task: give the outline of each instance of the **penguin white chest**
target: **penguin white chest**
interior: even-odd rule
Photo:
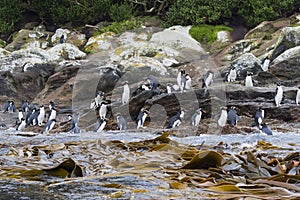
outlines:
[[[173,93],[172,92],[171,86],[167,86],[167,93],[169,94]]]
[[[245,86],[248,87],[253,87],[252,77],[250,76],[246,76],[245,81]]]
[[[41,107],[40,112],[38,116],[38,125],[41,126],[44,120],[45,115],[45,111],[43,107],[42,109]]]
[[[228,81],[230,82],[234,82],[236,80],[237,76],[236,70],[235,69],[231,69],[229,74],[228,77]]]
[[[26,124],[25,120],[23,120],[19,125],[17,129],[19,131],[21,131],[25,128]]]
[[[105,104],[101,105],[100,109],[99,110],[99,115],[101,119],[104,119],[106,117],[107,111],[107,105],[103,105]]]
[[[224,127],[226,125],[227,119],[227,112],[228,111],[222,110],[220,117],[218,121],[219,126]]]
[[[124,104],[128,103],[130,95],[130,89],[128,85],[129,84],[127,84],[123,86],[122,100],[122,104]]]
[[[191,90],[192,81],[191,83],[191,78],[189,78],[188,80],[187,78],[185,85],[185,89],[189,90],[190,88]]]
[[[202,114],[200,113],[201,114],[197,114],[195,120],[195,126],[198,126],[200,122]]]
[[[276,91],[275,102],[277,107],[281,105],[280,104],[283,98],[283,90],[281,86],[278,86]]]
[[[106,123],[106,121],[103,121],[99,127],[97,131],[98,132],[100,132],[104,130]]]
[[[181,121],[182,120],[178,119],[173,123],[172,128],[180,126],[181,122]]]
[[[212,83],[213,79],[213,75],[211,72],[206,79],[205,81],[205,85],[208,86]]]
[[[49,118],[48,122],[49,121],[56,118],[56,110],[53,110],[52,108]]]
[[[300,89],[297,90],[296,99],[296,104],[299,105],[300,101]]]

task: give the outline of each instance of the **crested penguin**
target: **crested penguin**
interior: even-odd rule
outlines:
[[[260,130],[264,117],[264,109],[263,111],[262,107],[259,107],[256,113],[254,118],[254,122],[255,126],[257,126]]]
[[[300,86],[298,86],[298,88],[296,96],[296,105],[299,105],[300,101]]]
[[[103,100],[105,100],[105,93],[102,91],[98,91],[96,94],[95,98],[94,99],[96,108],[98,108]]]
[[[5,112],[11,113],[16,112],[16,108],[14,104],[14,101],[9,101],[5,103],[4,106],[4,111],[2,112],[7,113]]]
[[[39,115],[38,113],[37,120],[38,126],[42,126],[43,122],[44,122],[45,114],[45,110],[44,105],[41,105],[39,111]]]
[[[94,128],[94,132],[99,132],[103,131],[106,125],[107,121],[105,118],[102,118],[98,120]]]
[[[181,69],[178,73],[177,78],[177,83],[181,91],[183,91],[185,82],[185,70]]]
[[[247,72],[247,74],[245,80],[245,86],[248,87],[253,87],[253,83],[252,78],[253,73],[251,72]]]
[[[261,132],[266,134],[269,135],[273,135],[272,131],[271,131],[265,123],[262,123],[262,127],[260,129]]]
[[[51,108],[48,120],[49,121],[53,119],[56,119],[57,111],[58,110],[54,107],[52,107],[52,110]]]
[[[100,104],[99,113],[99,117],[102,118],[106,118],[107,112],[108,102],[106,101],[102,101]]]
[[[170,118],[168,123],[166,127],[168,129],[180,126],[181,122],[184,117],[184,113],[185,115],[184,111],[181,110],[177,112],[176,115],[175,115]]]
[[[269,58],[265,58],[267,59],[264,59],[261,67],[263,71],[267,71],[269,67],[270,63],[270,59]]]
[[[222,127],[224,127],[226,125],[228,113],[227,112],[227,108],[225,107],[221,107],[221,112],[220,116],[218,120],[218,125]]]
[[[48,133],[53,129],[56,122],[56,119],[52,119],[50,120],[46,123],[42,132],[42,134]]]
[[[185,80],[184,89],[188,90],[191,89],[192,83],[191,76],[190,78],[189,74],[186,74],[185,76]]]
[[[274,98],[276,106],[279,107],[283,99],[283,91],[282,87],[280,83],[277,83],[277,86],[275,92],[275,98]]]
[[[56,107],[55,106],[55,103],[52,101],[50,101],[49,104],[49,109],[51,112],[52,108]]]
[[[196,126],[196,128],[199,124],[202,116],[202,110],[203,112],[202,108],[197,109],[196,111],[191,118],[191,124],[192,126]]]
[[[23,117],[24,119],[24,113],[23,115],[22,109],[19,109],[18,113],[18,117],[19,123]]]
[[[127,122],[123,116],[122,117],[121,113],[117,113],[116,115],[116,119],[118,124],[119,130],[126,130],[127,128]]]
[[[235,126],[239,120],[241,118],[237,115],[236,108],[237,107],[232,106],[230,110],[229,109],[227,118],[228,122],[230,125],[231,126]]]
[[[212,84],[214,77],[214,72],[213,72],[210,70],[209,70],[203,75],[202,80],[202,88],[207,88]]]
[[[233,65],[230,69],[229,73],[227,77],[227,81],[230,82],[235,82],[237,77],[237,72],[235,67]]]
[[[76,112],[73,116],[69,114],[68,117],[68,118],[70,122],[70,127],[68,131],[68,132],[75,133],[80,133],[80,129],[78,125],[78,122],[79,116]]]
[[[143,128],[144,124],[145,121],[149,113],[149,111],[147,110],[143,110],[145,111],[140,112],[136,120],[137,125],[137,129],[142,128]]]
[[[18,123],[16,129],[17,131],[21,131],[24,130],[25,126],[26,128],[26,123],[24,118],[21,118],[20,122]]]
[[[29,106],[28,101],[26,100],[24,100],[21,107],[22,112],[24,113],[28,112]]]
[[[32,125],[30,126],[35,126],[37,123],[37,118],[39,113],[38,112],[36,108],[35,107],[33,108],[31,113],[29,112],[27,112],[31,114],[30,115],[27,120],[27,126]]]
[[[130,94],[130,89],[128,83],[128,81],[126,81],[123,83],[123,87],[122,100],[122,104],[127,104],[129,102]]]

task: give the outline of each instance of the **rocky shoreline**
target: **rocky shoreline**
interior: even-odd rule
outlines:
[[[287,19],[282,19],[279,27],[279,21],[269,22],[264,22],[246,34],[243,40],[235,41],[230,41],[230,33],[227,33],[228,40],[217,40],[209,49],[210,53],[206,52],[188,33],[189,27],[182,27],[178,26],[165,29],[150,27],[126,32],[119,35],[112,33],[106,33],[88,38],[83,34],[68,29],[57,29],[55,33],[49,32],[42,26],[34,27],[30,30],[25,28],[16,33],[12,42],[0,48],[0,105],[12,99],[18,108],[25,99],[38,105],[48,105],[49,101],[54,101],[59,109],[59,123],[52,132],[65,131],[64,125],[67,121],[67,114],[78,112],[80,116],[80,125],[83,130],[90,131],[96,121],[97,115],[89,110],[90,101],[94,98],[96,92],[100,90],[105,92],[111,101],[112,114],[106,130],[116,129],[115,115],[117,111],[125,112],[132,128],[140,109],[144,108],[156,110],[158,113],[153,112],[151,118],[156,119],[159,123],[152,120],[151,128],[161,129],[165,120],[184,107],[188,114],[185,119],[187,125],[193,111],[200,107],[206,110],[198,130],[198,134],[208,133],[213,134],[212,130],[217,129],[216,120],[220,110],[220,106],[235,106],[242,119],[238,125],[240,133],[250,133],[256,130],[251,127],[254,115],[258,107],[262,106],[266,112],[266,120],[273,130],[299,132],[300,107],[295,104],[297,88],[300,84],[299,56],[300,34],[300,25],[295,16]],[[177,74],[179,69],[184,69],[192,77],[192,89],[183,93],[177,92],[170,95],[165,93],[167,83],[175,83]],[[142,82],[144,77],[151,75],[158,77],[160,84],[159,88],[163,94],[155,95],[150,92],[145,92],[140,95],[136,90]],[[132,97],[128,105],[119,104],[122,90],[121,82],[125,80],[129,82]],[[215,72],[215,80],[208,91],[201,88],[202,77],[209,69]],[[276,107],[274,103],[274,96],[277,82],[282,82],[285,98],[281,107]],[[9,127],[13,127],[17,115],[1,113],[0,118],[0,123],[5,123]],[[233,65],[237,71],[237,78],[235,82],[223,82],[224,78]],[[253,72],[253,87],[244,87],[244,80],[247,72]],[[234,129],[223,129],[222,134],[238,132]],[[267,70],[263,67],[265,59],[271,59]],[[67,39],[63,44],[58,41],[62,34]],[[280,128],[284,123],[287,127]]]

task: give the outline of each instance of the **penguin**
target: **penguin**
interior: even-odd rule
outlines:
[[[184,111],[180,110],[182,111],[179,111],[175,114],[177,115],[175,115],[170,118],[168,123],[166,127],[168,129],[180,126],[181,122],[184,117],[184,113],[185,115]]]
[[[25,129],[26,125],[25,119],[23,118],[22,117],[19,123],[18,122],[16,129],[17,131],[21,131]]]
[[[65,36],[62,34],[60,38],[60,44],[65,43]]]
[[[57,110],[54,106],[50,111],[48,121],[55,119],[56,119],[57,111]]]
[[[44,127],[43,132],[42,130],[42,134],[45,134],[46,132],[46,134],[50,132],[53,128],[56,122],[56,119],[52,119],[48,121]]]
[[[245,80],[245,86],[248,87],[253,87],[253,83],[252,78],[253,73],[251,72],[247,72],[247,74]]]
[[[24,116],[22,109],[19,109],[18,114],[18,121],[21,122],[21,119],[25,117]]]
[[[118,124],[119,130],[126,130],[127,128],[127,122],[123,116],[119,113],[116,114],[116,119]]]
[[[24,113],[28,112],[29,106],[28,101],[27,100],[23,100],[23,102],[21,108],[22,112]]]
[[[207,88],[212,84],[214,77],[214,72],[213,72],[210,70],[209,70],[203,75],[202,80],[202,88]]]
[[[170,94],[175,91],[171,83],[167,83],[166,90],[167,88],[167,94]]]
[[[263,111],[262,107],[259,107],[256,113],[254,118],[254,122],[255,126],[256,126],[260,129],[262,126],[261,127],[264,117],[264,109]]]
[[[44,122],[45,114],[45,110],[44,105],[41,105],[40,108],[39,113],[37,117],[37,120],[38,126],[42,126],[43,122]]]
[[[203,112],[202,108],[201,108],[197,109],[197,110],[193,115],[191,118],[191,125],[197,127],[199,125],[202,115],[202,110]]]
[[[108,102],[106,101],[102,101],[100,104],[99,115],[100,119],[106,118],[107,112]]]
[[[240,118],[237,114],[236,109],[233,105],[230,110],[228,112],[227,120],[229,124],[229,125],[233,127],[233,126],[237,125],[237,121],[238,122]]]
[[[221,112],[220,116],[218,120],[218,125],[222,127],[224,127],[226,125],[227,121],[228,114],[227,112],[227,108],[225,107],[221,107]]]
[[[145,110],[141,112],[140,113],[137,118],[136,122],[137,124],[137,129],[142,128],[143,128],[144,123],[146,119],[149,114],[149,111],[147,110]]]
[[[70,122],[70,127],[68,131],[68,132],[75,133],[80,133],[80,129],[78,125],[78,122],[79,116],[77,113],[75,114],[72,116],[73,115],[68,115],[68,118]]]
[[[181,91],[183,91],[183,85],[184,79],[183,81],[185,74],[185,70],[181,69],[178,73],[177,78],[177,83]]]
[[[260,130],[261,132],[266,134],[269,135],[273,135],[272,131],[269,129],[265,123],[262,123],[262,126]]]
[[[102,119],[99,119],[94,128],[94,132],[99,132],[103,131],[106,125],[107,121],[105,118],[100,118]]]
[[[191,76],[190,78],[189,74],[186,74],[185,77],[184,89],[187,90],[191,89],[192,83]]]
[[[27,126],[35,126],[37,123],[37,118],[39,113],[36,108],[33,108],[31,113],[27,120]]]
[[[52,108],[56,107],[55,106],[55,103],[52,101],[50,101],[49,104],[49,109],[51,112]]]
[[[227,77],[227,81],[230,82],[235,82],[237,77],[237,74],[236,69],[233,65],[230,69],[229,73]]]
[[[128,81],[125,81],[123,84],[123,88],[122,99],[122,103],[123,105],[128,103],[129,102],[130,94],[130,89],[128,83]]]
[[[300,86],[298,86],[298,88],[296,96],[296,105],[299,105],[300,101]]]
[[[102,91],[98,91],[96,94],[95,98],[94,99],[95,104],[95,108],[98,108],[103,100],[105,100],[106,96],[105,98],[105,93]]]
[[[283,99],[283,91],[282,87],[280,83],[277,83],[277,86],[275,92],[275,96],[274,98],[276,106],[279,107]]]
[[[271,59],[267,58],[265,59],[264,59],[261,67],[263,71],[267,71],[269,67],[270,61],[270,60]]]
[[[2,112],[7,113],[5,112],[11,113],[16,112],[16,108],[14,104],[14,101],[9,101],[5,103],[4,106],[4,111]]]

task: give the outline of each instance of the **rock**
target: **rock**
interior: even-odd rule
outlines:
[[[90,37],[85,46],[84,47],[84,51],[90,53],[95,53],[99,52],[103,50],[110,50],[114,48],[114,42],[113,37],[114,39],[115,34],[111,32],[107,32],[100,35]]]
[[[12,73],[8,71],[0,72],[0,81],[1,91],[0,89],[1,102],[0,100],[1,105],[9,99],[14,99],[16,106],[20,106],[24,99],[28,100],[29,102],[33,100],[44,87],[46,82],[48,78],[54,71],[54,66],[47,64],[36,64],[26,72],[16,72]]]
[[[231,66],[232,66],[236,67],[237,73],[237,80],[244,80],[247,74],[247,70],[248,72],[252,72],[254,75],[260,73],[258,72],[262,71],[261,66],[261,61],[257,58],[251,53],[248,53],[244,54],[232,62],[230,67],[228,67],[226,71],[222,73],[224,77],[224,73],[229,72]]]
[[[272,58],[271,59],[273,60],[286,50],[294,47],[300,45],[300,26],[295,26],[297,27],[287,27],[282,29],[281,34],[278,40],[275,48],[272,54]]]
[[[71,31],[67,29],[57,28],[59,29],[56,29],[55,33],[51,38],[51,43],[54,45],[61,43],[61,41],[60,41],[62,34],[64,37],[64,43],[68,43],[73,45],[79,48],[84,46],[87,41],[86,40],[86,36],[83,34],[73,31]]]
[[[86,54],[78,49],[75,45],[67,43],[62,43],[64,44],[58,44],[47,51],[48,55],[49,55],[48,60],[50,62],[62,60],[62,59],[67,60],[71,60],[84,59],[86,56]]]

